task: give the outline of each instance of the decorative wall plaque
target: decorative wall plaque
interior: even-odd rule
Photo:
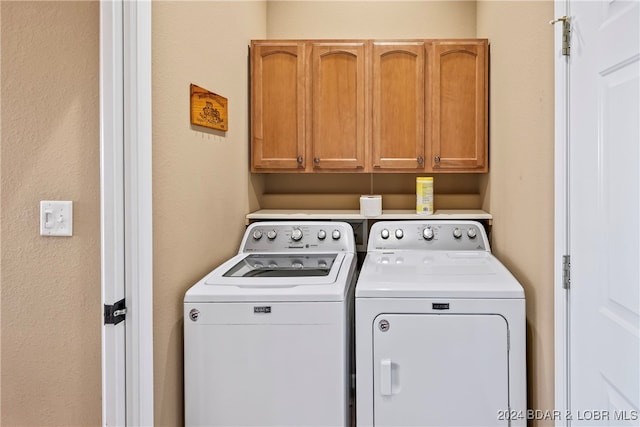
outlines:
[[[224,131],[228,131],[228,99],[191,83],[190,87],[191,99],[190,97],[191,120],[192,124],[205,127]]]

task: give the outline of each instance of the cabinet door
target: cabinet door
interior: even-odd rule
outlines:
[[[373,93],[372,106],[373,112],[372,139],[372,162],[374,171],[393,170],[424,171],[425,141],[425,78],[425,42],[374,42],[372,63],[373,75]]]
[[[305,164],[305,54],[305,44],[301,42],[253,42],[251,53],[251,94],[252,138],[251,171],[262,172],[266,169],[287,170],[304,170]]]
[[[451,42],[443,41],[434,43],[434,55],[432,101],[433,127],[429,154],[431,167],[434,172],[484,172],[488,171],[487,126],[487,58],[488,44],[486,40]]]
[[[309,145],[313,160],[313,171],[338,169],[355,171],[364,170],[367,121],[366,107],[365,42],[354,41],[347,43],[312,43],[311,64],[311,81],[310,108],[308,129]]]

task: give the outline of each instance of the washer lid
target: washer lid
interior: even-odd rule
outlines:
[[[356,297],[399,298],[524,298],[524,292],[521,286],[513,276],[489,251],[391,251],[389,252],[369,252],[361,269],[356,288]]]
[[[288,277],[326,277],[331,273],[331,269],[336,258],[336,254],[297,254],[293,255],[289,254],[251,254],[238,261],[233,267],[223,274],[223,277],[247,277],[258,278],[277,277],[281,278]]]
[[[346,252],[328,254],[282,254],[239,254],[219,266],[189,289],[185,295],[185,302],[280,301],[340,301],[344,299],[355,270],[355,254]]]

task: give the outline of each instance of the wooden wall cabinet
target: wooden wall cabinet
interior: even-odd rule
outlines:
[[[372,45],[373,57],[372,61],[373,87],[372,105],[373,115],[372,138],[372,161],[373,171],[396,171],[419,172],[424,170],[425,146],[425,125],[427,117],[425,114],[426,58],[425,42],[380,42],[374,41]]]
[[[488,164],[488,44],[486,40],[476,41],[435,41],[433,45],[433,70],[431,103],[432,123],[432,131],[429,148],[430,169],[434,172],[488,172]]]
[[[488,171],[487,138],[487,68],[488,44],[486,40],[443,40],[375,41],[351,40],[329,41],[253,41],[251,52],[251,106],[252,110],[251,171],[256,172],[483,172]]]
[[[252,114],[251,161],[251,171],[258,172],[271,170],[280,171],[289,171],[304,170],[306,164],[305,149],[306,78],[305,73],[305,42],[253,42],[251,50],[251,110]]]
[[[368,80],[367,75],[365,41],[354,41],[345,43],[315,42],[310,43],[311,66],[307,75],[308,91],[307,138],[313,171],[365,171],[365,150],[368,137],[368,108],[366,84]]]

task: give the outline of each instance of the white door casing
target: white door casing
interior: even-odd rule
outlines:
[[[117,325],[102,325],[102,408],[102,422],[104,426],[153,426],[153,418],[152,230],[151,109],[151,1],[102,0],[100,9],[101,82],[101,208],[102,302],[109,305],[125,298],[128,311],[125,320]]]
[[[123,114],[123,55],[122,2],[114,1],[100,1],[100,71],[101,135],[100,147],[101,159],[101,282],[102,304],[111,304],[125,298],[124,277],[124,192],[123,137],[124,133]],[[126,425],[125,334],[125,322],[117,325],[102,325],[102,426]]]
[[[638,425],[640,400],[640,133],[640,1],[595,1],[557,2],[558,16],[568,15],[571,25],[571,56],[565,60],[557,47],[556,88],[557,123],[556,142],[556,404],[561,413],[557,425]],[[566,254],[571,256],[570,290],[563,290],[561,257]]]

